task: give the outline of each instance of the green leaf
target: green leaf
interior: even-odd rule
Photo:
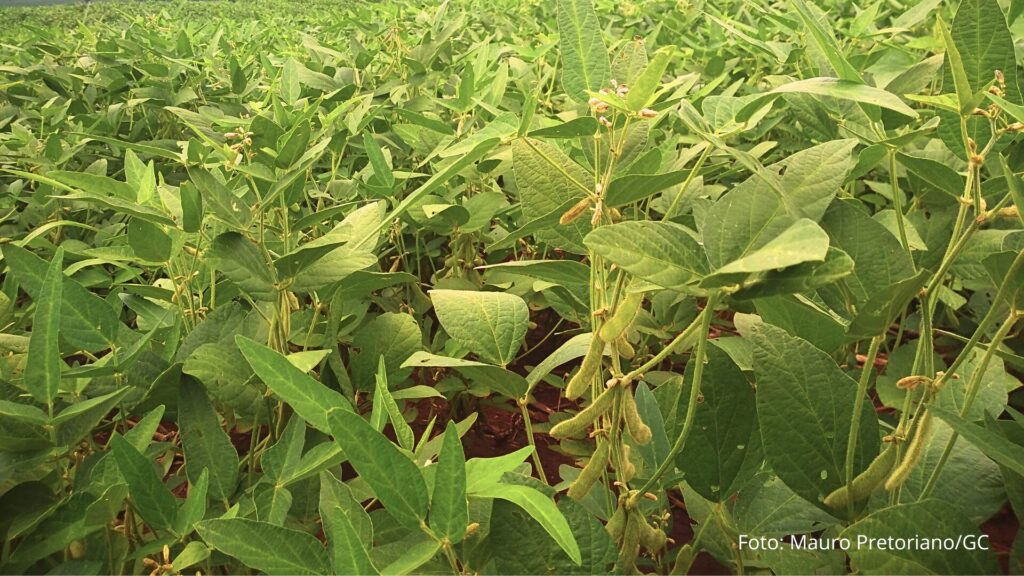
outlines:
[[[153,463],[120,435],[116,434],[111,439],[112,450],[122,475],[127,483],[135,509],[150,527],[161,530],[171,528],[174,523],[177,506],[177,500],[164,484],[156,472]]]
[[[655,93],[661,82],[666,69],[675,51],[675,47],[670,46],[659,49],[638,77],[629,87],[629,91],[625,98],[626,104],[629,110],[636,112],[650,105],[653,101]]]
[[[286,478],[299,463],[305,443],[306,425],[302,418],[294,418],[289,419],[284,431],[276,443],[265,451],[260,459],[260,465],[264,473],[279,485],[282,479]]]
[[[706,258],[698,242],[687,228],[671,222],[629,221],[597,228],[586,236],[585,244],[597,254],[642,279],[667,288],[684,291],[707,273],[708,268]]]
[[[426,517],[428,498],[426,484],[416,464],[360,416],[349,410],[335,408],[328,411],[327,418],[332,434],[345,453],[356,472],[367,482],[386,509],[397,522],[411,529],[417,529]]]
[[[187,498],[180,506],[176,514],[173,531],[178,534],[188,534],[194,529],[194,525],[205,518],[207,507],[207,501],[209,489],[209,469],[204,469],[195,482],[189,484]]]
[[[377,369],[378,361],[382,356],[388,368],[387,378],[392,388],[406,379],[412,370],[400,368],[402,364],[414,353],[422,349],[422,334],[415,318],[411,314],[389,312],[372,319],[356,332],[352,344],[359,352],[351,356],[350,365],[353,381],[360,390],[370,384]]]
[[[293,58],[288,58],[284,64],[280,76],[280,93],[285,102],[292,104],[300,97],[301,89],[299,78],[299,70],[304,66]]]
[[[58,248],[46,272],[36,298],[36,309],[33,317],[24,378],[25,386],[36,400],[51,407],[51,415],[53,402],[59,390],[63,361],[60,354],[58,334],[60,325],[63,284],[63,248]]]
[[[898,152],[897,157],[898,161],[912,173],[937,189],[955,198],[959,198],[963,193],[965,186],[965,178],[947,164],[923,157],[914,156]]]
[[[469,379],[471,388],[477,393],[486,394],[491,390],[511,399],[518,399],[525,394],[529,386],[525,378],[514,372],[498,366],[470,360],[433,355],[422,351],[413,354],[403,363],[402,367],[434,367],[453,368]]]
[[[37,407],[32,405],[13,402],[5,400],[0,400],[0,417],[9,418],[22,422],[40,425],[48,423],[50,419],[46,412]]]
[[[982,104],[986,89],[994,80],[997,69],[1003,73],[1006,82],[1005,99],[1016,104],[1021,104],[1021,94],[1018,84],[1014,39],[1007,25],[1000,3],[996,0],[961,0],[950,30],[943,34],[947,46],[942,85],[956,87],[959,114],[940,110],[938,132],[944,143],[960,157],[967,160],[963,131],[960,125],[960,117],[966,116],[967,127],[966,136],[972,138],[980,148],[990,140],[991,132],[988,118],[973,115],[974,108]],[[950,39],[963,66],[958,66],[949,47]],[[1000,141],[997,151],[1008,139]]]
[[[796,153],[766,168],[759,168],[757,164],[749,166],[755,173],[720,198],[708,211],[701,228],[702,240],[712,267],[720,267],[740,258],[765,245],[788,228],[799,218],[807,218],[816,222],[822,218],[855,163],[851,153],[855,142],[851,140],[837,140],[824,143]]]
[[[527,135],[532,138],[574,138],[586,136],[591,136],[597,132],[599,125],[597,118],[590,116],[582,116],[560,124],[532,130]]]
[[[1013,443],[1004,436],[987,428],[968,422],[952,411],[938,406],[930,406],[929,411],[946,422],[962,437],[977,447],[988,456],[1001,465],[1019,474],[1024,475],[1024,446]]]
[[[377,258],[370,252],[366,250],[357,250],[347,247],[339,247],[330,252],[300,272],[288,288],[296,292],[310,292],[321,289],[344,279],[357,271],[365,269],[376,264]]]
[[[565,517],[581,551],[582,563],[576,564],[553,539],[539,537],[542,526],[524,509],[510,502],[500,500],[494,501],[491,507],[490,528],[488,548],[494,556],[495,567],[498,574],[568,574],[585,575],[611,574],[617,555],[615,543],[604,526],[592,512],[572,499],[563,497],[558,502],[557,507]],[[518,477],[519,483],[536,486],[538,490],[552,490],[538,485],[540,481],[532,478]]]
[[[327,539],[331,560],[332,574],[379,574],[371,561],[364,543],[371,543],[372,537],[364,537],[349,518],[349,509],[344,502],[352,500],[346,486],[330,474],[325,472],[320,474],[319,511],[323,522],[324,532]],[[360,512],[365,515],[361,508],[356,504]]]
[[[1018,213],[1018,219],[1024,225],[1024,185],[1009,167],[1004,155],[1000,155],[999,158],[1002,173],[1006,179],[1013,203],[1017,209]]]
[[[251,220],[250,207],[227,186],[205,169],[197,167],[189,167],[188,173],[191,180],[202,196],[201,205],[209,208],[213,215],[234,230],[246,230]]]
[[[958,47],[945,23],[940,17],[937,24],[942,36],[945,47],[945,59],[951,73],[960,109],[960,115],[965,116],[970,115],[981,100],[973,89],[969,79]]]
[[[392,171],[386,160],[382,150],[371,132],[364,132],[363,137],[363,146],[374,172],[374,179],[378,180],[384,187],[390,188],[394,185],[395,179]]]
[[[956,542],[974,542],[974,547],[940,548],[926,548],[911,542],[906,546],[853,546],[849,552],[853,569],[865,574],[996,574],[999,570],[994,554],[989,549],[979,549],[976,545],[986,543],[976,525],[968,519],[953,505],[942,500],[932,498],[909,504],[904,504],[885,508],[848,527],[839,535],[854,542],[861,538],[876,542],[891,538],[898,541],[906,538],[951,539]],[[926,534],[921,532],[926,526]]]
[[[732,296],[736,300],[747,300],[780,295],[804,293],[835,282],[854,273],[854,261],[843,251],[830,246],[823,262],[807,262],[781,270],[770,271],[762,275],[754,282],[746,283],[743,288]]]
[[[526,446],[511,453],[496,457],[486,458],[473,458],[467,461],[466,465],[467,487],[467,493],[473,495],[491,485],[499,482],[504,474],[518,468],[532,453],[534,449],[532,446]]]
[[[225,232],[214,239],[208,256],[216,268],[223,273],[244,292],[256,300],[272,300],[277,296],[276,277],[273,269],[255,244],[237,232]]]
[[[593,175],[552,144],[529,138],[520,138],[512,142],[512,169],[522,208],[521,226],[543,219],[551,221],[533,234],[539,240],[574,253],[585,253],[581,240],[591,228],[588,218],[583,217],[565,225],[558,224],[558,220],[563,213],[591,190],[585,184],[593,181]]]
[[[61,297],[60,319],[61,337],[73,346],[92,352],[111,347],[116,340],[120,324],[117,314],[109,304],[98,296],[90,292],[74,279],[64,276]],[[3,246],[3,256],[15,278],[34,299],[39,296],[48,267],[47,262],[23,248],[8,244]]]
[[[203,199],[197,187],[190,182],[183,182],[179,188],[179,192],[181,200],[182,214],[182,229],[187,232],[192,233],[198,232],[202,225],[204,214],[204,208]]]
[[[850,421],[856,396],[857,383],[843,372],[829,355],[802,339],[791,336],[783,329],[763,323],[751,336],[757,380],[757,412],[767,460],[779,477],[797,494],[818,506],[825,496],[845,483],[845,456],[850,429]],[[862,472],[878,453],[879,442],[878,421],[870,402],[865,402],[860,415],[860,426],[854,462],[854,474]]]
[[[412,451],[414,447],[415,437],[412,429],[405,419],[400,408],[395,400],[391,395],[388,386],[386,365],[383,357],[380,357],[378,370],[375,375],[376,385],[374,399],[374,416],[377,417],[379,413],[382,419],[384,413],[391,422],[399,445],[404,449]],[[383,428],[383,418],[380,426],[374,426],[379,430]]]
[[[539,491],[526,486],[498,483],[494,483],[485,486],[475,492],[475,496],[487,498],[495,498],[505,500],[517,505],[529,513],[532,518],[537,521],[577,566],[582,563],[582,556],[577,542],[565,517],[557,507],[552,499]]]
[[[75,444],[91,433],[94,427],[117,406],[129,391],[130,387],[124,387],[110,393],[83,401],[79,401],[67,407],[51,420],[51,425],[57,427],[57,443],[60,447]]]
[[[805,0],[791,0],[799,17],[810,33],[816,44],[841,79],[850,82],[863,83],[860,73],[847,61],[830,30],[826,28],[827,20],[820,18],[816,11],[812,10]]]
[[[914,276],[908,277],[889,285],[872,287],[867,300],[858,305],[856,314],[847,329],[849,339],[858,339],[869,338],[883,334],[919,293],[931,276],[928,271],[923,270]]]
[[[525,301],[520,297],[507,293],[460,290],[431,290],[430,296],[440,323],[452,338],[481,357],[485,361],[505,366],[513,361],[526,333],[529,319],[529,312]]]
[[[181,380],[178,404],[178,421],[187,478],[194,484],[199,482],[204,470],[209,470],[209,495],[216,500],[225,500],[233,495],[238,482],[238,455],[227,433],[221,428],[220,417],[209,400],[203,387],[193,379],[186,377]]]
[[[139,218],[131,218],[128,223],[128,242],[136,256],[143,260],[153,262],[165,262],[169,260],[172,254],[173,240],[160,226]]]
[[[810,94],[829,97],[877,106],[891,110],[913,118],[918,118],[917,112],[908,106],[897,96],[885,90],[865,85],[859,82],[846,81],[835,78],[820,77],[796,81],[775,88],[767,94],[785,94],[789,93]]]
[[[845,343],[845,326],[833,315],[809,299],[799,296],[775,296],[766,298],[759,298],[754,302],[757,312],[765,322],[784,329],[791,334],[804,339],[823,351],[834,352]]]
[[[469,515],[467,497],[466,461],[458,431],[453,422],[449,421],[444,436],[444,440],[436,468],[430,514],[430,527],[438,537],[446,538],[455,545],[461,541],[469,523]]]
[[[557,19],[559,35],[559,50],[562,66],[562,83],[565,90],[577,102],[586,102],[590,92],[595,92],[609,82],[610,70],[607,48],[602,38],[597,15],[590,0],[558,0]]]
[[[832,204],[821,223],[830,236],[831,245],[844,251],[855,263],[854,274],[843,281],[858,305],[864,302],[884,287],[893,286],[915,275],[913,261],[897,240],[882,224],[871,217],[856,200],[842,200]]]
[[[407,211],[424,197],[443,185],[456,175],[482,158],[501,141],[497,138],[489,138],[474,145],[472,149],[454,161],[446,165],[443,169],[436,173],[418,188],[405,197],[388,215],[382,222],[366,235],[356,241],[353,249],[357,248],[367,241],[378,237],[379,233]]]
[[[195,541],[190,541],[174,559],[172,563],[174,572],[180,572],[209,558],[211,551],[206,545],[201,542]]]
[[[742,372],[724,351],[711,346],[708,350],[704,378],[715,384],[701,389],[704,399],[698,408],[691,437],[677,458],[677,467],[684,471],[687,483],[706,499],[723,503],[746,481],[752,476],[762,459],[758,449],[759,433],[754,390]],[[687,386],[692,385],[692,374],[688,374]]]
[[[297,368],[282,355],[267,347],[241,335],[236,335],[235,342],[256,374],[272,391],[292,408],[298,415],[315,428],[326,433],[330,432],[326,415],[329,410],[336,408],[352,411],[351,404],[341,394],[312,378]]]
[[[814,221],[804,218],[799,220],[764,245],[741,258],[733,261],[720,268],[702,281],[701,287],[716,287],[740,281],[751,273],[762,272],[784,268],[805,262],[816,261],[824,261],[828,250],[829,237]]]
[[[214,548],[239,560],[248,567],[273,575],[316,575],[330,573],[330,565],[327,553],[317,539],[310,534],[260,521],[240,518],[210,519],[196,524],[196,529],[205,542]]]
[[[403,576],[414,573],[418,569],[433,558],[441,550],[441,543],[433,539],[425,538],[410,546],[395,560],[386,566],[382,572],[384,574],[398,576]]]
[[[275,161],[277,167],[283,169],[287,169],[292,167],[303,158],[303,155],[309,150],[309,146],[311,134],[311,129],[309,121],[304,120],[294,126],[291,130],[279,139],[277,154]]]

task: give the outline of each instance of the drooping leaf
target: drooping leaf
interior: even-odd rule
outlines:
[[[522,508],[531,515],[558,544],[574,563],[578,565],[582,562],[579,546],[564,516],[550,497],[528,486],[499,483],[492,483],[475,492],[476,496],[502,499],[513,503]]]

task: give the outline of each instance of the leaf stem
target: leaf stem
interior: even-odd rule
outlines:
[[[719,292],[712,292],[700,317],[701,338],[698,342],[696,351],[692,361],[694,365],[693,378],[683,427],[666,457],[651,476],[642,486],[633,498],[639,498],[653,487],[664,474],[674,465],[676,456],[681,452],[692,429],[701,388],[708,338],[708,333],[715,306],[719,296]]]
[[[848,494],[853,494],[854,462],[858,439],[860,424],[860,417],[871,376],[880,346],[885,337],[884,333],[875,337],[871,340],[858,383],[856,395],[852,414],[845,458],[845,480]],[[855,515],[854,502],[852,496],[848,501],[848,519],[852,521]]]
[[[524,427],[529,445],[533,447],[532,457],[538,473],[542,481],[547,485],[550,485],[545,473],[536,442],[528,408],[528,402],[525,396],[517,400],[517,404],[524,422]]]
[[[668,220],[674,211],[682,197],[686,192],[693,179],[703,166],[705,162],[715,147],[711,144],[707,142],[705,148],[702,152],[697,161],[682,184],[680,191],[673,199],[668,209],[662,217],[662,221]]]

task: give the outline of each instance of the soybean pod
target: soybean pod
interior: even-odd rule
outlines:
[[[581,396],[587,389],[594,378],[598,376],[601,366],[602,356],[605,343],[596,333],[592,337],[588,350],[577,373],[572,377],[567,385],[565,392],[568,399],[575,399]]]
[[[613,315],[603,324],[598,333],[599,337],[605,342],[612,342],[622,335],[633,321],[637,315],[645,295],[641,292],[631,292],[626,294],[617,307]]]
[[[593,454],[587,464],[573,482],[568,489],[567,494],[570,498],[578,501],[586,496],[594,485],[601,477],[607,467],[609,456],[609,442],[600,440]]]
[[[929,439],[931,430],[931,412],[926,409],[916,426],[914,436],[909,444],[903,459],[892,472],[885,484],[886,490],[892,491],[902,485],[920,460]]]
[[[615,388],[607,388],[589,406],[568,420],[559,423],[552,427],[549,433],[552,437],[560,439],[582,435],[595,420],[611,408],[615,397]]]
[[[823,500],[827,507],[837,510],[842,510],[847,507],[851,499],[855,502],[863,500],[871,495],[879,485],[883,483],[896,462],[897,450],[895,444],[890,444],[876,457],[866,469],[855,477],[852,482],[852,493],[845,484],[832,492]]]
[[[638,411],[635,399],[630,390],[626,389],[623,391],[621,404],[622,412],[629,434],[639,445],[646,445],[652,439],[652,432],[649,426],[644,423]]]

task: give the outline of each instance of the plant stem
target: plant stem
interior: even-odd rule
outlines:
[[[871,376],[880,346],[885,337],[884,333],[872,339],[870,343],[869,348],[859,380],[850,425],[845,461],[845,473],[847,490],[848,494],[853,494],[854,462],[860,425],[860,417]],[[854,502],[851,496],[848,500],[848,519],[852,521],[855,515]]]
[[[653,487],[658,481],[674,464],[676,456],[681,452],[692,429],[702,381],[708,336],[712,315],[719,296],[718,292],[713,292],[708,298],[706,305],[700,317],[701,338],[698,342],[696,351],[693,358],[694,366],[693,376],[687,409],[682,429],[665,459],[638,491],[637,496],[641,496]]]

